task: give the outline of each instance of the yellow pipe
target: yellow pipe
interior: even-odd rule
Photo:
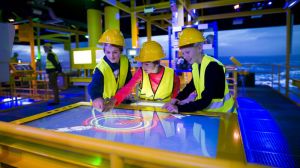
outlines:
[[[132,48],[138,48],[138,24],[137,19],[136,12],[132,12],[130,13],[131,17],[131,26],[132,42]],[[131,8],[132,10],[136,4],[135,0],[130,0]]]
[[[96,47],[102,31],[101,20],[101,14],[99,10],[93,9],[88,9],[87,12],[87,19],[88,27],[89,43],[89,47]]]
[[[151,20],[148,20],[146,24],[147,26],[146,31],[147,29],[147,40],[150,41],[151,39],[152,33],[151,24]]]
[[[106,6],[104,9],[105,16],[104,14],[105,20],[104,18],[105,24],[104,24],[105,26],[105,30],[106,30],[110,28],[116,29],[120,30],[120,18],[119,9],[115,7],[111,6]]]
[[[35,45],[34,42],[34,33],[32,21],[30,21],[30,29],[29,33],[30,31],[29,38],[30,47],[31,55],[31,65],[34,71],[36,71],[35,55],[34,46]]]
[[[30,24],[28,25],[30,25],[29,38],[30,47],[31,55],[31,65],[33,69],[34,73],[32,75],[33,79],[35,79],[36,75],[36,66],[35,55],[34,46],[35,48],[34,39],[34,29],[32,20],[30,20]],[[33,80],[32,81],[32,85],[31,85],[33,90],[29,93],[32,93],[32,95],[36,95],[37,93],[37,84],[36,80]]]
[[[41,58],[41,54],[40,43],[40,29],[41,28],[37,27],[37,48],[38,52],[37,57],[40,61]]]

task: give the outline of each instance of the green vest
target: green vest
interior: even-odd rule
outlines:
[[[46,69],[55,69],[55,67],[52,63],[52,62],[47,59],[46,60]],[[57,55],[51,51],[47,54],[53,54],[57,63],[59,63],[59,61]]]
[[[224,67],[223,68],[225,74],[225,68],[223,64],[217,60],[212,57],[205,55],[204,55],[202,59],[200,71],[200,76],[199,73],[199,65],[195,62],[192,66],[192,72],[194,85],[196,89],[197,95],[196,100],[201,99],[201,95],[202,93],[205,89],[205,72],[207,67],[210,62],[217,62],[220,66]],[[228,85],[226,79],[224,80],[225,84],[224,97],[220,99],[212,99],[211,103],[204,109],[201,111],[223,112],[236,112],[236,110],[234,104],[234,100],[230,94],[228,87]]]
[[[95,69],[98,68],[99,71],[103,74],[104,80],[104,85],[103,98],[110,98],[114,96],[118,89],[119,89],[124,86],[126,79],[128,71],[129,66],[127,57],[123,55],[121,55],[120,58],[120,66],[118,79],[116,81],[114,74],[112,70],[106,61],[102,58],[98,64],[97,65]]]
[[[140,98],[142,99],[154,101],[158,100],[166,102],[171,100],[172,91],[173,91],[174,74],[174,70],[170,68],[166,67],[165,68],[164,73],[161,80],[155,93],[154,93],[152,89],[150,80],[148,75],[143,69],[143,74],[142,87],[139,94]]]

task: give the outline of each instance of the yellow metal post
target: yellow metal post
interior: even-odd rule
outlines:
[[[178,16],[177,20],[178,18],[177,23],[178,25],[176,26],[184,26],[184,10],[183,5],[179,5],[177,6],[178,10]]]
[[[34,40],[34,29],[32,20],[30,20],[30,29],[29,34],[30,32],[29,39],[30,44],[31,58],[31,65],[33,69],[34,72],[32,76],[32,89],[30,92],[31,93],[33,93],[35,95],[37,92],[37,85],[36,80],[34,80],[36,76],[35,73],[36,75],[36,67],[35,56],[34,45],[35,47]]]
[[[132,12],[130,13],[131,15],[131,26],[132,42],[132,48],[138,48],[138,24],[137,19],[136,12]],[[130,3],[132,11],[134,11],[133,9],[135,8],[136,4],[135,0],[130,0]]]
[[[120,20],[119,9],[115,7],[110,6],[106,6],[104,9],[104,12],[105,16],[104,14],[105,20],[104,18],[105,24],[104,24],[105,26],[105,30],[110,29],[108,28],[112,28],[120,30]]]
[[[30,33],[29,38],[30,47],[31,51],[31,65],[34,71],[36,71],[36,64],[35,59],[34,44],[34,32],[32,24],[32,21],[30,21],[30,29],[31,29],[29,33]]]
[[[123,168],[124,167],[123,164],[124,166],[122,159],[121,160],[120,156],[113,154],[110,155],[111,164],[111,168]]]
[[[89,39],[89,47],[96,47],[98,42],[98,40],[100,36],[102,31],[101,20],[101,14],[99,10],[93,9],[88,9],[87,12],[88,31]]]
[[[147,23],[147,29],[146,27],[147,31],[147,40],[150,41],[151,39],[152,34],[151,23],[150,17],[148,17],[149,19],[148,18],[146,25]]]
[[[38,55],[38,59],[41,59],[41,55],[40,44],[40,29],[41,28],[37,27],[37,43]]]
[[[289,8],[286,13],[286,35],[287,33],[286,40],[286,74],[285,91],[285,95],[288,96],[289,94],[289,87],[290,71],[290,61],[291,45],[291,30],[292,24],[291,11]]]

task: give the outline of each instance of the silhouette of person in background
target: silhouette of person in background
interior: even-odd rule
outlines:
[[[48,105],[52,106],[53,105],[58,105],[60,101],[59,100],[59,89],[57,83],[57,75],[62,72],[62,68],[57,56],[52,50],[53,47],[51,43],[47,43],[43,45],[45,53],[47,53],[46,68],[46,72],[48,75],[49,81],[49,85],[50,87],[53,91],[54,100],[53,102],[49,102]]]

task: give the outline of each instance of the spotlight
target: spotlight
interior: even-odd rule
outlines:
[[[15,22],[15,19],[13,18],[8,18],[8,20],[10,23]]]
[[[285,4],[283,8],[285,9],[288,8],[292,8],[295,4],[299,2],[299,0],[288,0]]]
[[[239,4],[235,5],[234,6],[235,11],[236,10],[240,8]]]

